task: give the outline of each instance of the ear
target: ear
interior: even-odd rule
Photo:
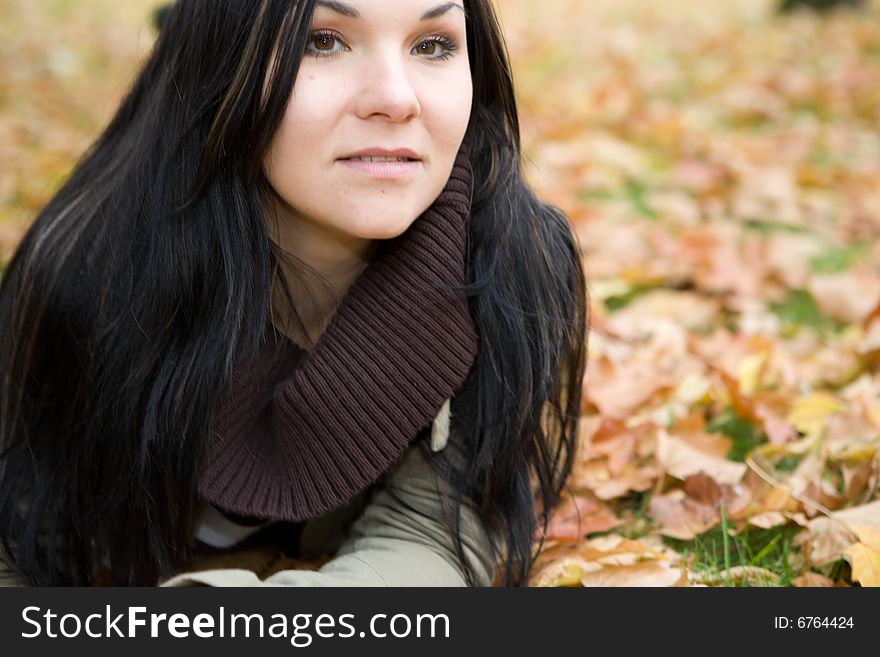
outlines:
[[[433,422],[431,438],[431,448],[433,452],[437,452],[443,449],[446,445],[448,441],[451,421],[451,399],[447,399],[444,403],[438,415]]]

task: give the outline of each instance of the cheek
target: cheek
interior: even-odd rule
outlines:
[[[284,140],[287,144],[292,140],[298,143],[312,141],[320,141],[322,137],[322,132],[328,129],[330,118],[330,109],[333,105],[330,85],[325,84],[319,79],[308,78],[297,81],[285,111],[279,130],[279,137],[284,136]]]
[[[423,112],[428,117],[435,128],[438,138],[449,144],[454,146],[461,142],[469,122],[472,104],[472,84],[469,76],[456,81],[454,85],[439,87],[435,85],[427,91],[422,102]]]
[[[318,79],[307,79],[297,82],[277,132],[271,143],[264,162],[264,169],[269,180],[276,192],[289,203],[293,201],[292,196],[298,196],[302,192],[303,180],[314,180],[315,176],[309,172],[309,168],[315,166],[319,156],[323,155],[322,145],[326,145],[330,126],[328,108],[326,92]]]

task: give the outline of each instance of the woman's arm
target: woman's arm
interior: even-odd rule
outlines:
[[[448,482],[435,474],[416,446],[410,446],[377,487],[363,513],[352,526],[348,536],[334,558],[317,571],[283,570],[261,581],[252,571],[240,569],[213,570],[181,574],[165,582],[162,586],[415,586],[466,586],[465,578],[458,565],[453,539],[441,517],[441,498],[452,494]],[[464,551],[480,586],[492,586],[495,564],[488,536],[475,510],[465,500],[461,507],[461,532]]]

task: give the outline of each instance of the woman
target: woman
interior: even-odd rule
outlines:
[[[0,530],[7,561],[21,582],[43,585],[95,584],[490,585],[496,561],[498,585],[525,585],[540,520],[556,505],[573,459],[585,359],[586,299],[579,252],[564,216],[537,200],[522,179],[517,115],[504,45],[489,0],[262,0],[251,2],[178,0],[148,60],[113,120],[24,237],[0,287],[0,457]],[[317,572],[248,568],[228,551],[268,531],[290,557],[327,547],[336,555]],[[225,554],[224,569],[211,568]]]

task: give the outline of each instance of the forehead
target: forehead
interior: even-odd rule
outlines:
[[[464,0],[316,0],[315,6],[316,12],[328,12],[343,17],[355,20],[359,19],[382,18],[391,13],[397,19],[415,18],[421,20],[428,20],[442,16],[464,17]]]

